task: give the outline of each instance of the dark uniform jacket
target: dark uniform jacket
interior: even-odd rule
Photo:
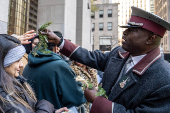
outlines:
[[[11,97],[10,94],[7,94],[2,87],[1,83],[0,86],[0,95],[4,98],[10,101],[12,101],[10,102],[5,104],[0,101],[0,106],[2,110],[6,113],[54,113],[55,111],[54,106],[52,104],[45,100],[42,100],[37,102],[33,101],[28,97],[28,93],[25,93],[23,89],[16,85],[13,86],[17,89],[17,91],[21,92],[21,94],[20,95],[24,101],[27,102],[32,109],[36,111],[32,111],[32,110],[25,107],[21,104],[12,102],[15,101],[13,100],[15,99]],[[22,78],[21,76],[20,78]]]
[[[143,58],[129,71],[124,75],[119,75],[124,65],[130,54],[129,52],[124,51],[121,47],[117,47],[110,52],[104,54],[100,52],[95,51],[91,52],[87,51],[87,50],[77,46],[66,40],[64,46],[61,52],[72,59],[91,67],[105,72],[104,73],[102,83],[103,87],[106,91],[107,97],[108,95],[108,100],[102,97],[97,97],[93,103],[91,110],[91,113],[170,113],[170,67],[169,63],[165,61],[161,55],[159,47],[150,52]],[[121,76],[120,80],[117,83],[117,79]],[[120,86],[124,82],[123,88]]]
[[[56,109],[58,109],[62,107],[66,107],[79,106],[84,103],[86,102],[86,100],[84,96],[84,94],[81,88],[81,84],[80,83],[75,81],[75,74],[69,65],[57,54],[52,52],[51,54],[46,55],[42,53],[38,52],[38,56],[35,57],[31,54],[28,55],[28,64],[25,68],[23,74],[24,77],[28,79],[28,83],[31,85],[35,92],[38,100],[44,99],[52,103]]]

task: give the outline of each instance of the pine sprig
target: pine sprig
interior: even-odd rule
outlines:
[[[84,91],[87,86],[89,90],[90,89],[91,89],[91,91],[94,85],[89,81],[91,80],[88,80],[86,84],[83,84],[83,89]]]
[[[42,25],[39,29],[39,31],[41,31],[45,30],[48,26],[52,24],[52,22],[46,22],[46,23]]]
[[[93,90],[91,89],[95,86],[91,83],[90,79],[86,81],[86,80],[80,77],[78,77],[77,76],[76,81],[80,81],[84,83],[83,86],[83,90],[85,90],[86,86],[87,88]],[[108,98],[106,94],[106,92],[99,84],[98,86],[98,90],[96,94],[94,95],[97,96],[102,96],[106,98],[107,100]]]
[[[88,86],[86,86],[90,89],[91,89],[95,86],[90,82],[92,81],[88,80]]]
[[[94,95],[98,96],[102,96],[106,98],[107,100],[108,98],[106,94],[106,92],[99,84],[98,86],[98,92]]]
[[[34,57],[38,55],[37,52],[38,51],[39,51],[44,54],[50,54],[51,52],[52,51],[48,51],[47,48],[48,47],[47,42],[48,44],[47,36],[42,34],[41,35],[41,31],[43,31],[49,26],[53,23],[51,22],[47,22],[41,26],[38,31],[39,33],[39,40],[40,40],[37,46],[32,53],[34,56]]]

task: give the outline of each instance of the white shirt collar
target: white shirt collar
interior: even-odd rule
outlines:
[[[135,65],[143,58],[143,57],[147,55],[148,54],[143,54],[145,55],[135,56],[129,56],[132,58],[134,66]]]

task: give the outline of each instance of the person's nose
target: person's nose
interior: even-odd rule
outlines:
[[[19,66],[21,69],[23,66],[23,62],[21,60]]]

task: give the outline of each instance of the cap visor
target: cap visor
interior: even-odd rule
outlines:
[[[122,25],[124,26],[120,26],[118,27],[125,28],[129,28],[134,27],[132,28],[137,27],[141,27],[143,26],[139,26],[129,25]]]

